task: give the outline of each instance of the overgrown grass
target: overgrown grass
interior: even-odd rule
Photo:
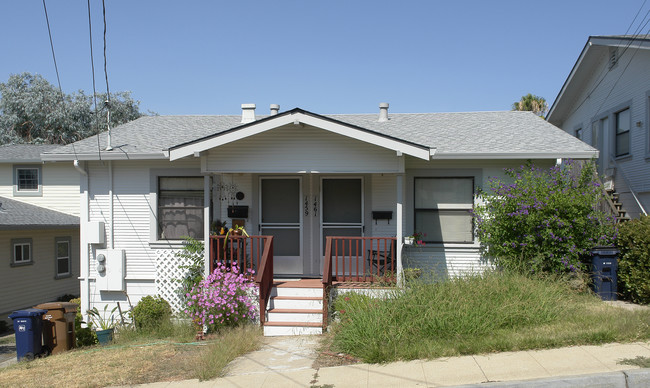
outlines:
[[[641,368],[650,368],[650,358],[642,356],[638,356],[632,359],[624,359],[618,362],[618,364],[631,365],[637,366]]]
[[[595,296],[574,291],[564,280],[531,278],[522,275],[488,272],[481,275],[475,275],[433,284],[418,282],[383,299],[373,299],[366,296],[347,294],[337,299],[334,307],[341,320],[332,327],[334,348],[369,362],[382,362],[517,350],[645,339],[650,338],[650,311],[626,311],[606,305]]]
[[[243,326],[226,330],[199,343],[194,342],[195,331],[190,324],[177,324],[163,327],[155,331],[143,332],[123,330],[116,336],[114,344],[104,347],[98,345],[82,348],[30,362],[22,362],[0,371],[0,386],[34,386],[53,387],[63,384],[67,386],[100,387],[116,385],[127,385],[190,379],[206,380],[223,375],[227,364],[238,356],[258,348],[261,342],[261,330],[255,326]]]

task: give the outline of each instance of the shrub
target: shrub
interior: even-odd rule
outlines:
[[[212,332],[224,327],[236,326],[258,317],[258,308],[254,302],[254,295],[257,289],[254,283],[234,265],[230,268],[218,263],[214,272],[192,289],[187,295],[187,299],[185,313],[189,315],[196,325],[206,325]],[[254,271],[248,270],[248,275],[252,275]]]
[[[169,321],[172,313],[169,303],[160,296],[144,296],[133,309],[132,315],[136,328],[141,329],[154,329]]]
[[[596,209],[602,197],[602,190],[599,183],[594,180],[595,163],[589,162],[582,167],[577,163],[569,161],[564,165],[542,170],[530,164],[515,170],[506,168],[505,173],[513,183],[507,183],[495,178],[490,179],[489,186],[493,193],[480,195],[483,203],[475,208],[475,218],[478,236],[485,254],[500,268],[522,270],[528,272],[572,273],[587,270],[590,250],[595,246],[612,244],[615,237],[614,219]]]
[[[178,266],[182,270],[186,270],[182,278],[176,280],[180,283],[180,285],[178,292],[182,300],[186,299],[186,295],[204,278],[204,258],[203,254],[204,250],[203,242],[190,237],[187,237],[184,242],[183,249],[177,252],[176,255],[187,260],[189,264]]]
[[[83,316],[81,312],[81,305],[80,298],[75,298],[68,301],[77,305],[77,310],[75,318],[75,327],[76,347],[90,346],[97,343],[97,337],[95,332],[91,329],[90,325],[84,328],[81,325],[86,322],[83,321]]]
[[[640,219],[631,221],[624,224],[619,227],[619,233],[617,243],[620,252],[619,259],[619,266],[617,274],[620,286],[619,290],[625,298],[629,299],[637,303],[650,303],[650,217],[643,215]]]

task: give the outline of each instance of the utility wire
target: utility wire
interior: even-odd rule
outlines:
[[[96,88],[95,71],[94,64],[93,45],[92,32],[91,13],[90,0],[87,0],[88,19],[89,31],[90,57],[92,75],[93,95],[94,116],[94,120],[93,124],[95,128],[94,128],[98,133],[95,135],[97,139],[98,158],[101,160],[101,148],[99,136],[98,123],[97,98]]]
[[[64,97],[61,85],[58,68],[56,60],[54,46],[53,47],[53,42],[47,10],[45,0],[42,0],[47,26],[52,55],[56,74],[59,89],[61,97],[62,102],[64,102]]]
[[[103,17],[104,31],[103,29],[104,57],[104,69],[106,85],[107,95],[107,101],[110,101],[110,97],[109,84],[107,70],[107,63],[106,46],[107,48],[106,40],[106,36],[107,28],[106,19],[105,2],[106,1],[102,0]]]

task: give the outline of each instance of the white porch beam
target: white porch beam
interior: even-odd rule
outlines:
[[[404,175],[399,173],[396,177],[396,188],[397,192],[396,209],[396,246],[397,276],[398,286],[401,286],[403,281],[402,276],[403,268],[402,259],[403,237],[403,212],[404,190]]]
[[[209,275],[210,269],[210,213],[211,182],[211,178],[209,175],[205,175],[204,178],[204,276],[206,279]]]

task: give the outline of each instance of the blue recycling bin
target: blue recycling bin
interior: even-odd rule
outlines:
[[[13,325],[15,333],[16,348],[18,361],[21,361],[22,359],[31,360],[36,356],[40,355],[42,351],[42,316],[48,311],[42,309],[30,308],[28,309],[15,311],[9,316],[13,321]]]
[[[619,251],[614,247],[597,247],[592,250],[592,272],[593,288],[594,292],[600,296],[602,300],[617,300],[617,280],[618,258]]]

